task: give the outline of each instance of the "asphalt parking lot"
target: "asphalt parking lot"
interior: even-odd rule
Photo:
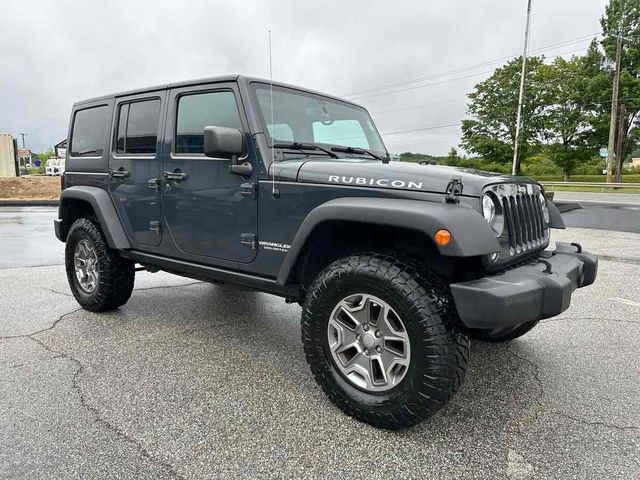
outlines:
[[[95,314],[81,310],[70,295],[62,265],[0,269],[0,462],[0,478],[595,478],[640,478],[640,365],[636,357],[640,347],[640,234],[576,228],[554,233],[554,239],[577,241],[601,256],[599,278],[594,286],[575,292],[572,307],[561,316],[545,321],[523,338],[501,346],[474,342],[470,367],[464,387],[446,408],[418,427],[401,433],[379,431],[342,414],[325,397],[307,369],[299,337],[300,308],[273,296],[216,286],[161,273],[138,273],[135,292],[127,305],[111,313]]]

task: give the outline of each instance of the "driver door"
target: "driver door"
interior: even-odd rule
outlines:
[[[235,128],[248,132],[248,126],[239,102],[239,93],[236,85],[227,83],[210,85],[175,88],[170,91],[168,104],[170,109],[166,126],[165,138],[170,140],[171,148],[164,156],[162,168],[163,185],[162,194],[162,208],[166,230],[176,247],[178,256],[189,258],[199,257],[208,263],[216,264],[217,260],[250,263],[256,256],[255,238],[257,231],[257,202],[253,186],[257,170],[252,154],[246,159],[254,165],[254,172],[249,179],[229,172],[229,159],[206,157],[203,152],[204,140],[204,126],[217,126]]]

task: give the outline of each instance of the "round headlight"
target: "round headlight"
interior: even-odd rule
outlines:
[[[543,192],[539,192],[539,199],[542,209],[545,222],[549,223],[549,211],[547,202],[546,197],[545,197]]]
[[[482,198],[482,205],[483,215],[486,221],[491,225],[495,222],[496,214],[496,207],[494,201],[489,194],[484,194]]]

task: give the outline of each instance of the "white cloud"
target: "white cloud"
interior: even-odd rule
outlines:
[[[2,64],[0,71],[0,132],[28,132],[27,142],[38,151],[65,138],[71,105],[79,99],[165,82],[230,73],[268,76],[268,28],[273,29],[273,78],[334,94],[354,93],[516,54],[521,50],[526,0],[463,1],[399,0],[392,2],[354,0],[303,1],[266,0],[222,1],[138,1],[4,0],[0,29]],[[456,75],[483,74],[453,81],[440,78],[441,83],[388,95],[356,98],[358,102],[370,108],[381,132],[394,131],[454,123],[465,117],[465,94],[495,66]],[[599,18],[603,11],[606,0],[566,0],[562,2],[533,1],[532,48],[549,45],[599,31]],[[442,155],[459,142],[459,128],[447,128],[385,137],[390,150],[396,152],[411,150]],[[587,41],[564,49],[581,48]]]

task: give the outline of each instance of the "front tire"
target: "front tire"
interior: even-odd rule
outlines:
[[[97,312],[115,309],[125,304],[130,297],[134,286],[135,270],[135,262],[120,257],[117,251],[110,248],[97,222],[87,218],[80,218],[72,224],[66,241],[65,252],[65,262],[67,277],[72,293],[80,305],[86,310]]]
[[[445,282],[419,264],[385,255],[356,255],[335,261],[319,274],[308,290],[302,313],[302,336],[306,357],[316,380],[333,403],[349,415],[379,428],[395,430],[411,427],[437,412],[459,388],[465,375],[469,352],[468,338],[455,330],[453,324],[453,307]]]

